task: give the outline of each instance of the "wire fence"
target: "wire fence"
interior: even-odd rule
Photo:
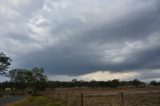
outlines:
[[[45,93],[41,93],[41,95],[48,97],[54,100],[55,101],[61,101],[65,103],[65,106],[160,106],[160,92],[155,92],[131,93],[120,92],[120,93],[87,93],[69,92],[43,92]]]

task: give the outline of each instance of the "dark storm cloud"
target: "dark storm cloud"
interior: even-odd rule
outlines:
[[[98,41],[106,43],[106,42],[127,41],[141,40],[145,39],[152,34],[158,31],[159,33],[160,21],[160,7],[158,6],[148,11],[139,11],[134,13],[130,13],[125,17],[122,18],[124,19],[119,19],[113,22],[107,23],[105,25],[105,23],[100,26],[96,27],[95,28],[83,33],[81,36],[83,40],[90,41],[96,42]]]
[[[19,5],[21,0],[16,0],[15,6],[13,3],[9,3],[7,8],[5,0],[3,7],[7,9],[0,10],[0,16],[4,15],[3,11],[10,11],[11,13],[5,16],[5,18],[0,19],[3,24],[0,28],[1,32],[0,36],[3,40],[0,44],[0,50],[6,52],[11,55],[14,61],[14,67],[30,68],[35,66],[44,67],[48,74],[67,74],[73,75],[84,74],[101,70],[102,71],[108,70],[112,72],[116,72],[142,70],[154,70],[160,68],[160,44],[158,43],[160,39],[160,4],[159,0],[126,0],[122,1],[118,0],[113,1],[111,0],[107,1],[103,0],[101,1],[97,0],[87,1],[79,0],[75,1],[73,0],[69,1],[61,0],[62,1],[53,0],[36,1],[38,4],[30,0],[22,5]]]

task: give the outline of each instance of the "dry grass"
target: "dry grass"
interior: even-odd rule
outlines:
[[[160,106],[160,94],[158,93],[151,93],[149,94],[137,94],[129,95],[125,96],[124,101],[125,99],[125,105],[128,106]]]
[[[6,105],[9,106],[64,106],[62,102],[52,102],[54,101],[49,98],[41,96],[38,96],[34,97],[30,96],[28,97],[27,97],[24,99],[20,101],[10,104]]]
[[[52,92],[49,93],[45,95],[55,100],[60,100],[64,101],[68,100],[67,101],[68,106],[81,106],[81,98],[80,93],[83,93],[84,95],[83,100],[85,101],[83,102],[84,106],[120,106],[120,92],[124,92],[124,105],[127,106],[160,106],[160,89],[156,88],[142,88],[140,89],[87,89],[74,89],[76,90],[67,89],[69,90],[65,89],[56,89],[56,91]],[[66,93],[64,92],[69,92],[67,94],[67,100],[66,97]]]

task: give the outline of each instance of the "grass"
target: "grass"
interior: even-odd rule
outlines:
[[[30,96],[25,98],[24,99],[11,104],[6,105],[9,106],[64,106],[64,103],[62,102],[57,102],[59,101],[56,102],[55,100],[55,102],[51,99],[46,97],[40,96],[32,97],[34,96]]]

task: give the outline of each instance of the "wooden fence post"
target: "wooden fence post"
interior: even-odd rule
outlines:
[[[81,106],[83,106],[83,101],[84,103],[83,98],[83,93],[81,93]]]
[[[122,91],[120,94],[120,106],[124,106],[124,95]]]
[[[66,106],[68,106],[68,93],[66,93],[65,96]]]

